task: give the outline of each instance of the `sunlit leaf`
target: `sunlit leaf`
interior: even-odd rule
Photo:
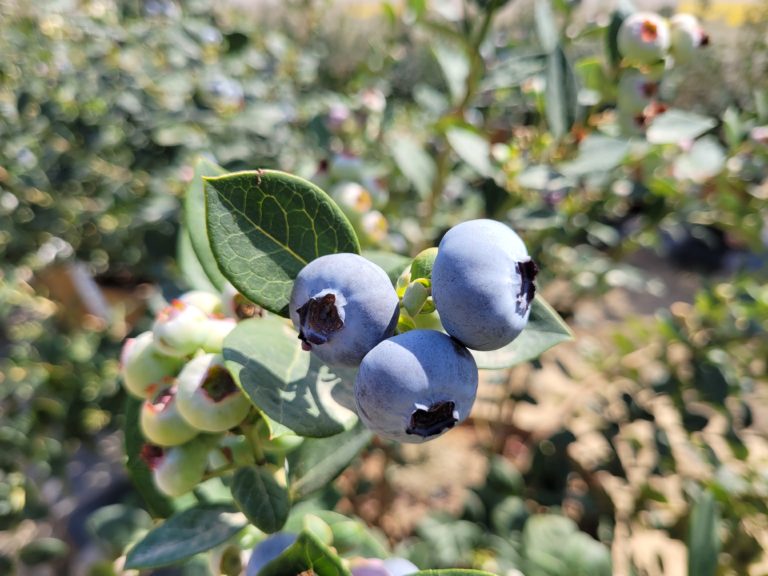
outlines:
[[[341,210],[326,193],[313,184],[299,177],[276,171],[264,170],[241,172],[205,179],[208,232],[212,249],[220,269],[231,283],[243,294],[257,304],[273,312],[286,316],[293,281],[298,273],[308,262],[322,255],[340,252],[359,253],[360,247],[352,226]]]

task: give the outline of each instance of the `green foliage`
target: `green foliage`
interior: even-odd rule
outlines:
[[[383,266],[394,283],[408,266],[414,279],[428,280],[429,271],[409,262],[454,223],[479,216],[508,221],[522,234],[541,270],[538,288],[555,306],[536,298],[528,328],[508,349],[476,355],[499,403],[498,422],[481,413],[468,425],[482,438],[489,465],[484,483],[469,490],[462,517],[439,512],[425,518],[397,550],[431,574],[504,574],[609,574],[611,540],[652,531],[688,545],[690,574],[749,573],[763,552],[752,528],[765,523],[760,404],[766,382],[765,205],[765,79],[758,56],[766,37],[758,21],[743,28],[760,39],[734,69],[750,68],[737,92],[722,78],[710,50],[689,68],[667,69],[657,100],[672,107],[627,130],[617,103],[617,81],[627,70],[616,45],[617,28],[633,7],[626,1],[607,19],[580,24],[567,1],[539,2],[509,27],[494,25],[502,1],[465,3],[465,12],[436,11],[415,0],[403,12],[389,6],[387,27],[374,25],[364,51],[349,41],[350,21],[310,2],[259,19],[194,1],[164,3],[166,14],[142,13],[135,1],[101,12],[95,2],[76,11],[59,4],[4,9],[0,72],[0,261],[0,528],[12,531],[24,520],[41,521],[80,484],[66,473],[83,466],[81,457],[122,426],[130,474],[142,503],[154,516],[169,518],[141,537],[147,517],[109,508],[91,524],[125,528],[100,541],[111,561],[126,538],[141,538],[128,554],[128,566],[147,568],[187,561],[189,574],[221,543],[246,551],[264,535],[248,524],[300,533],[299,540],[268,572],[348,573],[347,559],[358,555],[384,557],[391,552],[358,521],[318,509],[337,506],[403,538],[402,528],[369,503],[392,503],[392,470],[407,466],[402,451],[374,440],[356,422],[349,394],[355,371],[333,371],[300,352],[296,332],[276,315],[241,322],[225,343],[227,364],[256,409],[238,430],[249,462],[225,460],[195,492],[173,502],[157,493],[141,453],[136,401],[125,402],[117,383],[119,341],[149,324],[148,314],[188,287],[218,291],[229,281],[259,305],[284,316],[292,279],[303,264],[321,254],[343,250],[362,253]],[[605,329],[603,294],[659,295],[654,269],[631,266],[654,251],[673,264],[674,279],[696,278],[700,286],[689,304],[665,304],[658,317]],[[576,381],[558,355],[538,362],[542,352],[573,337],[559,313],[583,328],[586,314],[602,348],[584,338],[578,351],[597,383],[581,379],[566,402],[546,400],[559,391],[552,364]],[[53,565],[74,552],[57,539],[41,539],[20,549],[22,563]],[[428,282],[419,282],[404,306],[412,322],[429,309]],[[292,432],[309,437],[291,454],[267,450],[270,440]],[[92,287],[74,304],[59,291],[73,277]],[[342,202],[343,185],[352,182],[365,190],[350,207]],[[383,454],[386,462],[377,481],[364,476]],[[554,418],[531,418],[531,406],[550,407]],[[264,418],[269,439],[250,433]],[[110,314],[101,305],[100,292],[109,292]],[[145,281],[163,289],[148,297]],[[531,384],[523,374],[548,376]]]
[[[295,176],[274,171],[264,170],[253,172],[241,172],[229,175],[205,179],[206,195],[206,221],[212,249],[220,268],[236,288],[258,305],[286,317],[292,281],[304,265],[313,259],[326,254],[345,252],[359,253],[360,249],[354,230],[341,211],[323,191],[309,182]]]

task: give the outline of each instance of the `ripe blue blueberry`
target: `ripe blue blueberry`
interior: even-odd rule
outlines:
[[[446,334],[433,330],[413,330],[383,341],[370,351],[362,361],[355,383],[354,392],[358,415],[366,426],[381,436],[402,442],[419,443],[435,438],[462,421],[469,415],[477,391],[478,375],[475,360],[466,348]]]
[[[432,296],[443,326],[448,333],[469,348],[485,351],[499,349],[514,340],[521,332],[527,323],[535,290],[534,280],[538,270],[520,237],[506,225],[494,220],[480,219],[464,222],[450,229],[441,240],[432,271]]]
[[[246,576],[257,576],[260,571],[270,562],[279,556],[296,541],[297,537],[295,534],[282,532],[270,536],[260,542],[253,548],[246,570]]]
[[[339,253],[320,257],[312,261],[302,269],[295,280],[289,306],[290,317],[298,331],[303,349],[311,351],[324,362],[335,365],[357,366],[368,351],[381,341],[394,333],[399,311],[398,297],[387,275],[380,267],[359,255],[348,253]]]

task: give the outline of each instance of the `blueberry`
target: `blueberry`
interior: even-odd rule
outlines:
[[[398,297],[386,273],[380,267],[359,255],[348,253],[338,253],[317,258],[305,266],[298,275],[294,283],[289,306],[290,317],[298,330],[303,349],[311,351],[324,362],[334,365],[357,366],[368,351],[381,341],[394,333],[399,311]]]
[[[493,220],[480,219],[465,222],[450,229],[441,240],[432,271],[432,296],[444,328],[452,336],[469,348],[485,351],[499,349],[514,340],[521,332],[527,323],[535,290],[534,280],[538,270],[520,237],[509,226]]]
[[[433,330],[414,330],[386,339],[370,351],[361,362],[354,389],[357,411],[364,424],[374,432],[384,437],[403,442],[419,443],[435,438],[462,421],[468,416],[475,398],[478,380],[477,366],[473,357],[466,348],[444,333]]]
[[[257,576],[260,571],[270,562],[279,556],[296,541],[297,537],[295,534],[287,533],[277,533],[258,543],[253,549],[246,570],[246,576]]]
[[[120,361],[120,371],[125,389],[132,395],[141,399],[145,399],[160,388],[168,385],[181,367],[183,360],[177,357],[164,355],[156,345],[153,333],[149,331],[140,334],[135,338],[126,339],[121,352]]]

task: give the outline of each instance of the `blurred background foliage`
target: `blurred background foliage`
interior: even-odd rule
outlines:
[[[766,246],[768,242],[768,21],[764,8],[750,9],[737,29],[708,21],[712,44],[695,62],[665,72],[661,98],[670,108],[646,134],[623,135],[615,105],[620,68],[606,47],[612,14],[606,7],[576,2],[357,2],[213,3],[200,0],[54,0],[0,3],[0,296],[0,527],[5,533],[0,550],[7,565],[107,569],[120,547],[77,524],[92,511],[114,501],[140,506],[123,479],[119,434],[123,397],[116,380],[119,347],[123,337],[147,327],[152,309],[196,282],[176,261],[181,197],[201,153],[228,169],[277,168],[315,180],[348,212],[366,246],[413,255],[461,220],[487,215],[510,223],[523,235],[541,270],[540,289],[573,327],[578,339],[523,367],[487,373],[470,427],[422,449],[377,443],[325,493],[321,504],[360,517],[388,537],[390,546],[422,567],[473,566],[503,574],[547,575],[611,572],[605,556],[611,548],[615,574],[679,574],[694,568],[713,542],[695,528],[710,523],[720,550],[713,563],[690,574],[768,574],[768,476]],[[446,460],[472,463],[446,475]]]

